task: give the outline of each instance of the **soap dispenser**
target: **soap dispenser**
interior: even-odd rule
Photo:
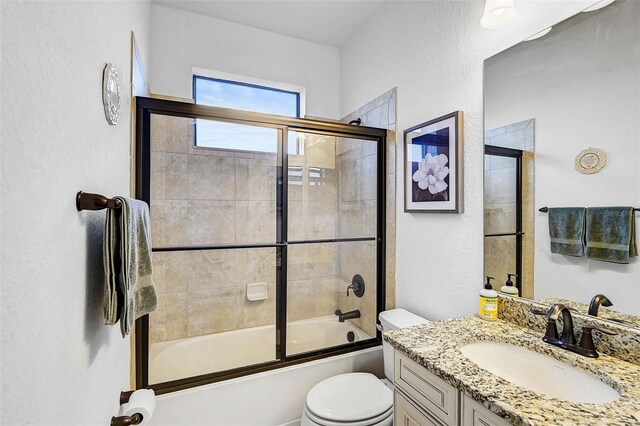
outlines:
[[[489,321],[494,321],[497,319],[498,307],[498,294],[492,287],[491,281],[495,277],[486,276],[487,281],[484,286],[484,289],[480,291],[479,315],[481,319]]]
[[[516,274],[511,273],[507,273],[508,278],[504,286],[501,287],[500,291],[503,293],[513,296],[518,297],[519,293],[518,288],[514,286],[514,284],[511,279],[513,277],[518,277],[518,275]]]

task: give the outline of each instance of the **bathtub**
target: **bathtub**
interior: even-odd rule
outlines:
[[[149,383],[153,384],[256,364],[275,360],[275,325],[263,326],[150,344],[149,353]],[[287,353],[291,355],[341,345],[349,342],[347,334],[353,332],[354,341],[370,339],[370,336],[347,321],[340,323],[335,315],[314,318],[290,322],[287,327]]]
[[[291,426],[298,425],[304,407],[306,395],[313,386],[323,380],[334,375],[352,372],[369,372],[381,378],[384,377],[382,347],[380,346],[283,368],[158,396],[156,400],[156,410],[149,422],[150,426],[188,425],[193,426],[237,426],[282,425]]]

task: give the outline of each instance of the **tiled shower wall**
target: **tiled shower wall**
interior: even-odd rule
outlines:
[[[188,246],[231,243],[273,242],[275,238],[275,187],[276,155],[269,154],[199,149],[193,147],[195,125],[193,119],[155,115],[151,117],[151,204],[152,240],[155,247]],[[270,296],[275,295],[275,249],[255,249],[251,250],[227,250],[160,252],[153,253],[154,280],[158,288],[159,307],[150,317],[151,343],[274,323],[275,305],[273,297],[261,302],[248,302],[246,298],[246,283],[266,282]]]
[[[386,281],[386,298],[385,303],[386,309],[393,309],[395,305],[395,290],[396,240],[395,236],[396,218],[396,132],[396,89],[393,88],[358,109],[345,117],[340,121],[347,123],[358,118],[362,119],[360,125],[387,129],[386,164],[386,245],[385,249]],[[353,297],[346,298],[346,292],[339,295],[341,309],[360,309],[362,313],[362,328],[370,334],[376,333],[373,327],[376,323],[375,291],[370,291],[375,289],[375,256],[368,255],[375,252],[375,245],[371,242],[362,242],[355,247],[345,248],[346,253],[340,257],[338,266],[340,273],[340,278],[346,288],[354,273],[360,273],[366,281],[368,290],[361,300]],[[352,167],[358,164],[365,167],[376,157],[371,157],[371,152],[364,150],[349,156],[338,156],[338,168],[345,167]],[[340,209],[349,208],[356,199],[361,203],[375,203],[375,195],[365,191],[358,194],[350,194],[346,197],[340,197],[338,203]],[[374,217],[369,223],[375,223]]]
[[[188,246],[228,243],[275,242],[275,188],[276,156],[272,154],[193,148],[194,124],[192,119],[152,115],[151,196],[152,235],[154,247]],[[154,278],[159,292],[159,308],[151,316],[150,336],[152,343],[270,324],[275,322],[275,248],[197,251],[153,252]],[[289,209],[289,241],[348,237],[375,236],[375,154],[375,143],[305,134],[305,156],[290,156]],[[370,334],[375,334],[375,246],[361,243],[290,245],[288,251],[288,321],[334,314],[336,309],[349,310],[351,305],[341,302],[352,276],[359,272],[367,281],[363,328]],[[269,299],[250,303],[246,298],[246,284],[267,281]],[[290,174],[292,165],[300,170],[300,179]],[[321,174],[312,179],[312,172]],[[352,295],[348,301],[358,299]]]

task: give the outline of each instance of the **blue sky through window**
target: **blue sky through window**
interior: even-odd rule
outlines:
[[[295,117],[299,115],[299,93],[278,90],[266,87],[204,77],[194,76],[194,94],[195,102],[199,104],[257,112]],[[277,133],[276,129],[197,119],[197,133],[196,145],[203,147],[277,153]],[[295,141],[289,141],[289,153],[297,154]]]

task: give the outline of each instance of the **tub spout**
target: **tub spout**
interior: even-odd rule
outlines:
[[[356,319],[361,317],[361,314],[359,310],[356,310],[343,313],[341,310],[336,310],[335,313],[338,316],[339,322],[344,322],[345,320],[352,319]]]

